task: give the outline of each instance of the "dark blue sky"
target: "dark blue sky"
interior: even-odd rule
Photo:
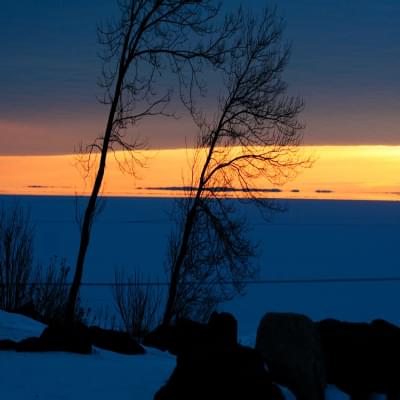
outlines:
[[[400,144],[400,1],[394,0],[282,0],[277,3],[279,12],[286,20],[285,36],[292,44],[292,57],[285,76],[289,84],[289,92],[303,97],[307,106],[301,118],[306,122],[305,144]],[[101,65],[96,53],[100,50],[96,37],[96,24],[114,12],[113,0],[2,0],[0,18],[0,154],[21,154],[70,153],[81,140],[88,141],[100,132],[107,112],[95,99],[99,91],[96,84]],[[148,137],[152,147],[170,147],[185,146],[185,136],[190,137],[185,120],[177,124],[169,121],[167,134],[156,127],[156,121],[142,128],[141,133]],[[245,4],[256,12],[265,5],[265,1],[251,0]],[[224,1],[224,7],[228,9],[239,1]]]

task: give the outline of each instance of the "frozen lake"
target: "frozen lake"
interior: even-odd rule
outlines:
[[[330,317],[358,321],[366,321],[376,318],[384,318],[400,325],[400,316],[398,311],[400,280],[364,281],[352,281],[353,278],[400,278],[399,250],[400,202],[308,200],[281,200],[280,204],[287,207],[287,211],[273,215],[270,221],[263,220],[253,205],[238,204],[238,210],[248,218],[251,239],[259,243],[259,255],[257,262],[261,271],[261,279],[282,281],[350,278],[350,281],[328,282],[302,282],[268,283],[249,285],[245,295],[221,306],[221,310],[229,310],[238,317],[241,335],[254,335],[259,320],[266,311],[289,311],[305,313],[315,320]],[[95,222],[84,274],[83,281],[90,283],[113,283],[115,268],[130,270],[137,268],[153,278],[165,281],[163,266],[171,223],[169,215],[173,208],[174,200],[169,198],[112,198],[105,198],[104,209]],[[69,266],[74,267],[79,238],[79,229],[76,220],[76,201],[74,197],[10,196],[0,196],[0,203],[7,207],[15,201],[30,210],[31,218],[35,226],[35,257],[45,264],[51,256],[65,257]],[[89,287],[82,290],[83,297],[92,306],[112,303],[110,287]],[[83,209],[84,199],[80,199],[79,203]]]

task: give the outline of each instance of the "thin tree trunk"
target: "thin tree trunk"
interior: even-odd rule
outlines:
[[[206,175],[207,170],[214,150],[218,139],[218,135],[214,135],[206,160],[203,166],[199,181],[199,183],[193,205],[187,215],[184,229],[178,255],[173,265],[170,282],[166,307],[163,318],[162,325],[166,326],[170,324],[172,318],[174,313],[174,308],[176,300],[179,281],[179,276],[182,269],[182,266],[187,253],[190,237],[195,221],[198,206],[207,180]]]
[[[174,308],[177,295],[178,284],[179,282],[179,277],[186,254],[193,225],[196,214],[196,211],[198,200],[197,196],[194,203],[191,209],[186,220],[185,227],[178,255],[173,265],[172,270],[169,288],[167,301],[166,308],[164,314],[162,325],[166,326],[170,324],[172,318],[174,313]]]
[[[123,71],[120,70],[119,76],[109,114],[106,130],[104,135],[100,161],[95,181],[87,207],[85,211],[84,218],[81,230],[81,236],[79,249],[74,277],[70,290],[66,308],[65,321],[66,324],[72,324],[74,320],[76,304],[82,278],[85,259],[90,239],[91,229],[94,216],[96,209],[97,198],[100,191],[105,171],[108,148],[112,131],[114,118],[121,91]]]

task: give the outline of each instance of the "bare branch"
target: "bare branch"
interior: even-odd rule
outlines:
[[[196,85],[201,93],[203,89],[199,75],[205,66],[219,66],[226,53],[225,42],[235,31],[233,24],[227,30],[212,26],[220,9],[212,0],[117,0],[120,17],[98,27],[99,42],[103,47],[102,60],[104,64],[99,84],[104,93],[99,102],[108,106],[109,110],[104,133],[85,149],[87,158],[81,162],[87,177],[92,170],[96,170],[95,178],[82,223],[81,237],[73,283],[71,287],[66,313],[66,322],[72,322],[75,306],[83,271],[86,254],[90,239],[91,229],[95,214],[97,197],[101,189],[105,172],[108,152],[112,150],[122,170],[136,176],[136,170],[144,165],[144,161],[137,153],[145,144],[137,138],[129,141],[128,130],[147,118],[175,116],[168,108],[170,104],[175,84],[169,77],[176,76],[176,82],[180,87],[180,96],[184,98],[189,109],[194,109],[190,104],[194,87]],[[189,88],[183,84],[187,76],[191,76]],[[164,90],[160,84],[161,79],[165,81]],[[189,96],[183,93],[189,89]]]
[[[209,119],[191,100],[187,105],[199,130],[196,153],[205,157],[197,156],[193,165],[192,188],[184,206],[180,206],[181,218],[177,231],[173,234],[170,245],[168,271],[170,278],[169,294],[164,319],[165,325],[182,312],[193,312],[193,305],[218,303],[241,291],[244,279],[256,276],[257,270],[251,262],[257,248],[247,240],[245,234],[246,223],[235,212],[232,202],[226,199],[227,193],[255,200],[261,206],[271,208],[271,203],[260,200],[259,193],[256,189],[261,180],[276,184],[281,184],[294,177],[301,168],[309,166],[311,161],[298,155],[298,145],[301,140],[302,123],[297,118],[303,107],[302,99],[290,97],[286,93],[287,87],[281,76],[288,60],[289,46],[281,46],[282,34],[282,24],[276,15],[276,11],[267,9],[258,19],[239,11],[235,20],[241,29],[235,25],[234,36],[224,60],[224,66],[219,70],[225,91],[219,95],[219,110]],[[207,291],[201,291],[196,282],[206,283]],[[223,283],[228,281],[235,283],[230,286]]]

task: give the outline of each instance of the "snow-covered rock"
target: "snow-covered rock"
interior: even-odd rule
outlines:
[[[30,318],[17,314],[11,313],[1,310],[0,311],[0,340],[9,339],[16,341],[19,341],[29,337],[38,336],[40,335],[46,326],[45,325]]]

